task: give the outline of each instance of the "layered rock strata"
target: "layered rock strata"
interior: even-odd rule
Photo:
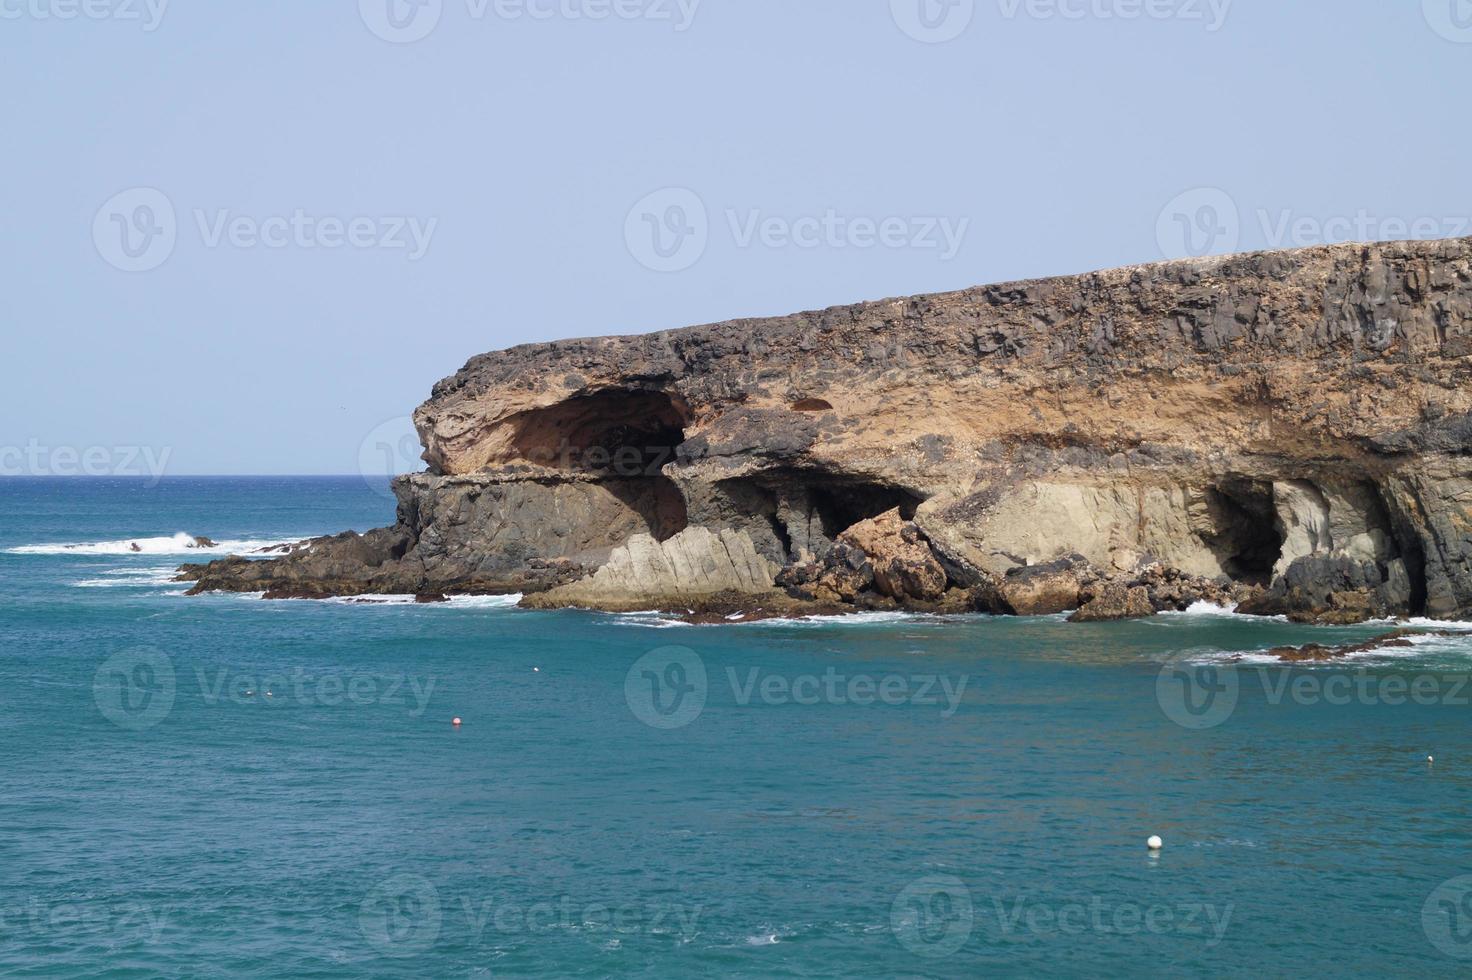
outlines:
[[[1165,263],[649,334],[538,344],[480,356],[437,386],[415,415],[429,472],[399,479],[394,527],[319,541],[274,561],[227,560],[183,569],[196,588],[303,594],[524,592],[534,604],[683,609],[714,594],[788,606],[1059,612],[1085,607],[1082,618],[1138,615],[1203,599],[1243,602],[1243,610],[1334,622],[1414,614],[1465,619],[1472,602],[1472,240],[1334,246]]]

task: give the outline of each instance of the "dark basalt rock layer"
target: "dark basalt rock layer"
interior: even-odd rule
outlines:
[[[1126,617],[1203,600],[1244,602],[1244,610],[1330,623],[1408,614],[1466,618],[1472,599],[1472,239],[1327,247],[1157,264],[649,334],[536,344],[477,357],[439,385],[415,416],[430,471],[398,480],[395,527],[319,540],[273,561],[233,559],[182,569],[198,589],[298,594],[524,592],[529,605],[772,611],[890,608],[1038,612],[1089,607],[1082,619]]]

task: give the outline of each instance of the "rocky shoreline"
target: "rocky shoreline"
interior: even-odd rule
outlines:
[[[545,343],[479,356],[437,386],[415,416],[429,471],[396,480],[397,522],[389,528],[314,540],[267,561],[237,557],[180,568],[193,591],[264,592],[269,598],[409,594],[425,597],[523,593],[527,607],[676,611],[687,617],[784,616],[875,610],[1040,615],[1071,611],[1081,621],[1143,617],[1205,601],[1302,622],[1343,624],[1390,617],[1472,618],[1472,240],[1339,246],[1164,263],[643,335]]]

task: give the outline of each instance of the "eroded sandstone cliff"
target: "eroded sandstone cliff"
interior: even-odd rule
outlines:
[[[889,606],[1031,612],[1088,606],[1092,618],[1179,606],[1201,597],[1242,601],[1246,610],[1336,621],[1409,614],[1467,617],[1472,598],[1472,240],[1326,247],[1157,264],[649,334],[532,345],[480,356],[437,386],[415,415],[429,472],[398,480],[395,527],[320,541],[276,561],[227,560],[183,570],[198,588],[297,594],[528,592],[530,604],[632,608]]]

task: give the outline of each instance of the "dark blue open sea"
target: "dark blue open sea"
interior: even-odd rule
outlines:
[[[1132,624],[1072,626],[1058,620],[862,618],[687,628],[658,617],[526,612],[499,598],[431,606],[183,596],[170,571],[192,555],[174,535],[208,535],[229,551],[392,521],[392,502],[359,479],[222,479],[0,480],[0,975],[121,977],[1094,976],[1466,975],[1472,959],[1472,635],[1380,651],[1334,667],[1291,668],[1230,656],[1283,643],[1368,638],[1389,628],[1315,629],[1203,610]]]

